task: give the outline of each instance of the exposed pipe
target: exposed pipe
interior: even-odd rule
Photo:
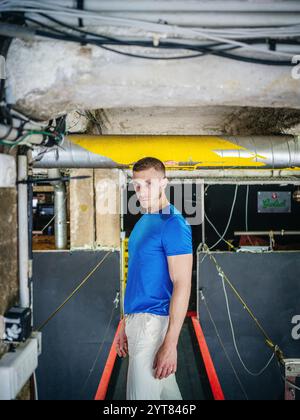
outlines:
[[[66,191],[64,183],[60,181],[50,182],[54,187],[54,203],[55,225],[55,241],[56,249],[66,249],[67,245],[67,222],[66,199]],[[61,174],[59,169],[49,169],[48,174],[50,179],[55,178],[60,178]]]
[[[262,136],[260,137],[252,136],[250,137],[226,137],[227,140],[240,147],[240,149],[236,148],[232,150],[225,149],[221,150],[214,150],[219,156],[225,159],[234,158],[250,158],[251,156],[255,159],[257,163],[262,162],[269,168],[271,167],[275,169],[280,168],[288,168],[300,166],[300,137],[284,136]]]
[[[259,1],[239,1],[235,0],[223,1],[196,1],[192,0],[182,1],[176,0],[170,1],[165,1],[136,0],[132,1],[108,0],[104,1],[92,0],[85,0],[83,4],[83,10],[87,12],[96,12],[101,15],[114,18],[136,19],[141,21],[152,22],[166,22],[171,25],[176,25],[194,27],[236,27],[279,26],[295,24],[299,24],[299,17],[300,7],[299,2],[293,1],[269,1],[265,0]],[[67,7],[76,10],[78,5],[77,0],[66,0],[62,1],[56,0],[51,0],[48,6],[57,4],[61,7]],[[86,26],[88,22],[92,22],[92,18],[82,20]],[[78,21],[72,19],[71,24],[78,24]]]
[[[206,27],[223,28],[228,27],[233,28],[240,27],[269,27],[276,26],[295,25],[299,23],[299,11],[291,12],[277,13],[267,12],[263,13],[255,12],[248,12],[246,13],[238,12],[194,12],[120,12],[99,12],[104,17],[129,19],[153,23],[165,22],[170,25],[189,27]],[[86,17],[82,19],[84,26],[99,26],[99,21],[90,17]],[[69,17],[59,20],[74,26],[78,26],[78,19]],[[26,12],[27,17],[35,18],[35,15]],[[51,12],[47,12],[48,15],[57,18],[57,14],[51,14]],[[24,32],[24,37],[29,35]],[[49,26],[54,25],[51,22]]]
[[[295,24],[299,24],[299,17],[300,7],[299,2],[291,1],[270,1],[264,0],[255,2],[251,1],[194,1],[190,0],[186,1],[145,1],[137,0],[128,2],[117,0],[104,1],[92,0],[85,0],[84,5],[84,11],[91,12],[96,12],[101,15],[116,18],[134,19],[151,22],[166,22],[171,25],[175,25],[195,27],[237,27],[278,26]],[[73,0],[57,1],[53,3],[57,3],[61,6],[77,9],[77,1]],[[85,19],[82,24],[88,24]],[[92,22],[92,18],[87,21]],[[75,20],[72,24],[76,24]]]
[[[12,141],[16,140],[19,136],[19,132],[17,128],[21,127],[21,122],[14,119],[13,122],[13,128],[10,129],[7,125],[0,124],[0,138],[4,140]],[[39,134],[31,134],[30,137],[30,142],[39,144],[43,140],[43,136]],[[37,126],[33,126],[32,124],[28,123],[24,125],[23,129],[30,130],[37,130]]]
[[[133,19],[149,22],[165,22],[170,25],[174,25],[190,27],[255,27],[259,26],[266,27],[299,24],[299,13],[250,13],[252,12],[245,13],[233,12],[229,13],[217,12],[192,12],[188,13],[184,12],[159,12],[137,12],[133,13],[129,12],[109,12],[110,17]]]
[[[180,12],[184,11],[189,12],[222,11],[227,12],[293,12],[300,11],[300,5],[298,1],[294,1],[288,0],[284,1],[280,0],[261,0],[257,1],[249,0],[202,0],[162,0],[158,1],[148,0],[132,0],[128,1],[118,0],[84,0],[84,10],[91,11],[107,12],[120,11],[120,12],[127,11],[135,12],[140,11],[161,11]],[[77,0],[50,0],[51,4],[55,3],[65,7],[77,8]],[[45,4],[49,1],[44,0]]]
[[[30,307],[30,296],[28,280],[29,280],[29,244],[28,221],[28,198],[27,183],[18,183],[18,228],[19,270],[19,286],[20,306],[24,308]],[[28,162],[27,155],[18,155],[18,181],[27,181],[28,175]]]
[[[244,235],[251,236],[268,236],[272,235],[281,236],[296,236],[300,235],[300,231],[284,231],[286,230],[278,231],[274,231],[270,230],[270,231],[249,231],[244,232],[242,231],[238,231],[234,232],[234,235],[237,236],[246,236]]]
[[[97,136],[77,135],[70,136],[65,140],[63,149],[59,148],[47,151],[43,148],[36,148],[32,153],[33,166],[37,168],[107,168],[128,167],[141,158],[147,156],[155,156],[165,162],[174,162],[174,167],[193,167],[193,169],[209,169],[218,168],[218,170],[234,168],[271,169],[300,168],[300,137],[286,136],[254,136],[250,137],[190,136]]]
[[[280,53],[291,54],[291,56],[297,55],[300,51],[300,45],[280,43],[280,39],[276,46],[276,51]],[[57,28],[60,26],[55,23],[50,21],[42,16],[35,17],[35,19],[38,23],[28,22],[28,26],[34,28],[39,27],[39,24],[44,24]],[[9,29],[8,26],[14,26],[10,25],[5,26],[1,25],[0,32],[3,36],[9,34],[11,30],[15,36],[19,36],[25,40],[23,32],[19,33],[19,29],[17,25]],[[126,41],[149,41],[149,35],[143,34],[139,30],[139,37],[134,37],[131,33],[126,37]],[[86,21],[85,30],[89,30],[97,33],[99,28],[99,22]],[[263,52],[267,52],[271,50],[267,43],[258,42],[254,45]],[[202,45],[206,46],[208,41],[204,39],[200,40],[190,40],[187,42],[191,45],[195,45],[198,47]],[[64,18],[62,21],[67,24],[77,27],[78,25],[78,19]],[[251,56],[251,52],[246,48],[241,47],[238,53],[242,56]],[[102,32],[111,35],[111,28],[101,25]],[[186,40],[176,39],[176,44],[186,44]],[[31,36],[29,40],[38,39],[45,40],[43,39],[45,38],[37,36]],[[164,42],[172,42],[172,38],[164,37]],[[223,49],[222,44],[220,47],[216,46],[214,50]],[[165,55],[166,51],[163,50],[160,52]],[[244,35],[239,38],[248,38]],[[259,36],[259,32],[257,32],[257,39]],[[247,23],[247,27],[252,26]],[[253,38],[253,33],[251,33],[251,37]],[[299,15],[298,21],[300,21],[300,17]],[[137,54],[139,52],[135,49]],[[282,37],[286,39],[286,36]]]
[[[65,139],[63,148],[59,149],[53,148],[45,151],[42,147],[35,148],[32,152],[32,157],[33,167],[38,168],[116,168],[117,166],[111,159],[92,153]]]
[[[253,185],[274,184],[278,185],[279,182],[285,185],[287,184],[300,185],[300,171],[292,170],[256,170],[250,169],[246,170],[242,169],[222,169],[212,170],[206,169],[208,170],[167,170],[166,174],[169,179],[205,179],[205,183],[215,185],[213,184]],[[125,170],[130,178],[132,176],[132,170]]]

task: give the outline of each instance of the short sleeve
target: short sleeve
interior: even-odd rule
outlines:
[[[162,233],[162,243],[166,256],[171,256],[185,254],[193,254],[192,239],[192,235],[191,226],[187,223],[183,217],[174,216],[167,221]]]

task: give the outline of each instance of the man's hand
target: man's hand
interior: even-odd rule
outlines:
[[[177,369],[177,346],[174,344],[163,343],[159,349],[155,357],[153,365],[153,369],[155,369],[154,375],[156,379],[160,379],[167,378],[171,374],[175,373]]]
[[[127,337],[125,331],[125,321],[124,318],[121,322],[121,324],[119,332],[116,338],[116,343],[115,347],[117,354],[121,357],[126,357],[128,353],[128,344]]]

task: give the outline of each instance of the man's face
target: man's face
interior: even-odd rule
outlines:
[[[155,170],[154,167],[146,170],[137,172],[133,172],[133,185],[139,201],[142,207],[147,210],[157,206],[164,191],[166,187],[167,183],[167,179],[164,174],[160,172]]]

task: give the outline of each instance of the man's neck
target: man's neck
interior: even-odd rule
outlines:
[[[158,206],[154,206],[147,210],[147,213],[154,213],[159,211],[166,207],[170,204],[166,197],[165,197],[159,201],[157,205]]]

